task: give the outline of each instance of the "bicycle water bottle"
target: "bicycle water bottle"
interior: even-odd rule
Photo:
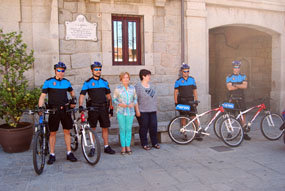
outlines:
[[[85,122],[85,116],[83,112],[81,115],[81,122]]]

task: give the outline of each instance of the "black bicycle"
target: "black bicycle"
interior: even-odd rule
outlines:
[[[30,110],[27,112],[31,115],[42,113],[39,116],[39,123],[35,125],[35,133],[33,141],[33,164],[35,172],[39,175],[43,172],[45,165],[46,156],[49,155],[49,133],[48,123],[46,119],[46,115],[55,113],[55,109],[38,109],[34,110]]]
[[[73,127],[70,132],[71,140],[71,149],[75,152],[78,148],[79,140],[81,140],[81,147],[83,155],[86,160],[89,164],[94,165],[98,163],[100,159],[101,154],[101,150],[100,141],[96,133],[96,132],[91,129],[89,124],[86,120],[85,118],[85,114],[83,113],[80,114],[80,118],[76,119],[76,113],[79,109],[78,108],[74,108],[67,111],[67,112],[71,112],[73,119]],[[91,107],[87,107],[89,108],[83,108],[84,111],[90,110],[92,111],[95,109]]]

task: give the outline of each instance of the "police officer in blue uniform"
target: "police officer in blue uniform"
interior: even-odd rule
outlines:
[[[102,135],[104,142],[104,152],[110,154],[115,154],[115,152],[108,144],[108,129],[110,126],[110,118],[113,114],[113,110],[111,97],[111,93],[108,82],[105,79],[101,78],[102,63],[95,61],[91,66],[91,71],[93,76],[84,82],[82,89],[80,93],[79,102],[79,106],[80,112],[82,112],[84,100],[86,93],[88,93],[88,97],[87,101],[86,106],[95,108],[95,111],[88,111],[88,120],[91,127],[95,130],[98,120],[102,129]],[[95,148],[91,148],[88,156],[93,156],[95,152]]]
[[[45,81],[42,88],[42,92],[40,96],[38,105],[40,109],[43,107],[46,95],[48,94],[48,108],[52,109],[56,109],[55,113],[49,115],[48,123],[50,132],[49,142],[50,146],[50,155],[47,164],[52,165],[56,160],[55,153],[56,133],[59,127],[59,123],[61,122],[63,128],[65,141],[67,150],[67,160],[72,162],[76,162],[77,160],[71,151],[71,146],[70,129],[72,129],[72,119],[70,114],[66,112],[66,107],[69,103],[67,95],[67,92],[69,92],[72,98],[70,105],[70,107],[75,107],[76,101],[76,97],[70,82],[64,78],[64,73],[66,69],[66,65],[62,62],[58,62],[55,66],[54,64],[55,76],[50,78]]]
[[[235,108],[240,110],[244,110],[246,109],[245,102],[244,90],[247,89],[248,84],[246,75],[240,73],[241,61],[233,61],[232,63],[233,69],[233,73],[227,76],[226,81],[226,85],[229,92],[229,102],[231,102],[235,104]],[[251,139],[246,132],[246,126],[245,115],[243,115],[244,120],[241,121],[242,125],[245,130],[244,138],[245,140],[249,140]]]
[[[190,112],[186,111],[179,111],[181,116],[182,115],[190,115],[191,119],[195,117],[195,114],[197,105],[195,104],[189,104],[189,101],[196,101],[198,100],[197,87],[195,80],[192,76],[189,76],[190,67],[186,64],[183,64],[180,69],[182,73],[182,77],[178,79],[175,83],[174,92],[174,99],[175,105],[180,104],[190,105],[192,107],[191,108]],[[199,135],[201,134],[196,134],[195,139],[201,141],[202,139],[203,138]],[[183,124],[186,121],[182,121]]]

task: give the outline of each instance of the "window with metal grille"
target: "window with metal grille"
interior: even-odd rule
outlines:
[[[117,16],[112,16],[112,49],[113,65],[141,65],[141,30],[140,32],[141,25],[140,27],[141,18],[139,17]]]

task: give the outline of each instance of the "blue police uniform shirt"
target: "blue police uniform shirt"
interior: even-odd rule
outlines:
[[[242,84],[245,81],[247,81],[247,78],[245,74],[240,74],[236,75],[234,74],[230,74],[232,75],[228,75],[226,79],[226,83],[229,84],[227,83],[232,83],[232,85],[238,84]],[[229,91],[230,95],[243,96],[244,94],[244,90],[242,89],[239,89],[235,90]]]
[[[54,107],[63,106],[68,103],[68,99],[67,92],[71,92],[73,89],[71,85],[70,81],[64,78],[60,80],[61,79],[55,79],[57,78],[53,77],[48,79],[44,82],[44,84],[42,88],[42,93],[48,94],[48,103],[50,107]]]
[[[186,79],[186,80],[182,77],[178,79],[175,83],[174,89],[178,89],[179,93],[179,95],[178,96],[182,98],[189,98],[190,101],[194,100],[193,90],[197,89],[196,83],[194,78],[190,76]]]
[[[85,81],[81,90],[80,94],[85,95],[88,93],[88,100],[92,101],[91,102],[91,103],[98,104],[102,104],[107,103],[106,94],[110,94],[111,93],[108,82],[105,79],[101,78],[100,78],[97,80],[92,77]]]

